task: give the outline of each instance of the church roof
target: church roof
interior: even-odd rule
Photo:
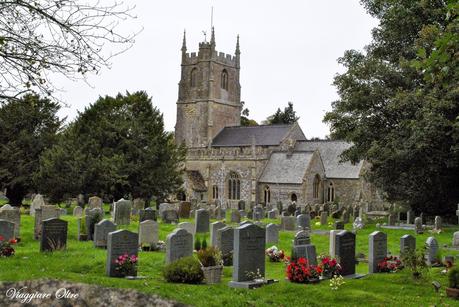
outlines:
[[[289,133],[295,124],[289,125],[270,125],[248,126],[240,126],[226,127],[221,130],[213,140],[212,147],[220,147],[243,146],[250,146],[254,143],[258,146],[273,146],[280,145],[281,143]]]
[[[267,183],[292,184],[302,184],[304,176],[313,156],[314,152],[310,151],[306,152],[297,151],[290,154],[286,152],[273,152],[268,161],[258,182]]]
[[[356,164],[352,164],[351,162],[341,162],[340,156],[343,151],[351,147],[351,143],[343,141],[333,141],[323,140],[321,141],[301,141],[296,143],[295,151],[310,151],[319,150],[324,165],[326,177],[329,178],[358,179],[363,164],[363,160]]]

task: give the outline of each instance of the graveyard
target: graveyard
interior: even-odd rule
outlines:
[[[374,231],[379,231],[387,236],[386,255],[400,255],[400,238],[407,234],[414,236],[418,248],[422,247],[429,237],[434,237],[438,241],[439,251],[435,256],[441,258],[445,256],[458,256],[459,250],[450,249],[454,232],[459,230],[457,226],[443,226],[441,232],[431,234],[427,228],[422,234],[416,234],[414,229],[391,229],[380,227],[387,219],[367,221],[362,229],[354,230],[352,221],[343,225],[349,235],[355,230],[355,254],[364,254],[355,266],[355,271],[361,278],[345,278],[344,283],[337,289],[332,289],[329,280],[323,280],[319,283],[296,283],[286,280],[286,264],[282,262],[272,262],[264,255],[263,259],[265,268],[265,279],[272,279],[276,282],[254,289],[241,289],[228,286],[232,282],[234,266],[224,266],[221,282],[214,284],[193,284],[171,283],[164,279],[162,271],[169,258],[168,251],[144,251],[139,249],[137,243],[137,234],[139,230],[139,215],[132,214],[128,225],[120,225],[116,227],[117,231],[128,230],[135,237],[123,239],[135,243],[127,245],[135,247],[128,254],[137,253],[138,258],[137,279],[132,280],[116,277],[109,277],[107,259],[108,249],[95,247],[97,239],[93,241],[78,241],[78,218],[72,215],[73,208],[67,208],[68,214],[60,215],[59,221],[68,226],[66,235],[60,232],[60,236],[66,236],[66,247],[60,250],[43,251],[39,240],[35,240],[35,217],[28,214],[20,214],[20,241],[14,247],[16,251],[14,256],[0,258],[0,281],[19,281],[35,279],[56,279],[97,285],[108,287],[134,289],[147,294],[156,294],[162,298],[193,306],[306,306],[396,306],[455,305],[454,301],[446,296],[444,291],[447,286],[447,276],[441,273],[444,267],[431,267],[422,272],[422,277],[414,280],[412,274],[406,267],[398,272],[369,274],[369,259],[376,249],[370,249],[369,238]],[[335,219],[328,217],[326,224],[321,225],[319,217],[310,221],[310,241],[315,247],[317,256],[330,254],[329,231],[334,229]],[[202,235],[213,246],[211,235],[206,229],[213,231],[226,225],[235,228],[240,227],[239,223],[231,222],[231,213],[227,210],[226,215],[208,219],[209,224],[199,226],[204,228]],[[286,256],[291,256],[292,244],[295,239],[296,230],[280,230],[278,234],[278,243],[266,243],[261,249],[269,248],[274,245],[285,252]],[[158,217],[157,240],[167,242],[167,237],[177,229],[178,225],[174,223],[165,223]],[[281,224],[280,217],[270,218],[255,215],[256,220],[246,225],[262,230],[268,224]],[[179,221],[184,228],[191,225],[195,227],[196,218],[185,218],[180,217]],[[111,219],[109,205],[103,204],[104,219]],[[188,236],[188,244],[193,245],[191,230],[179,230]],[[41,236],[47,235],[44,231],[50,231],[44,221]],[[432,282],[438,282],[441,286],[437,293]],[[341,261],[353,262],[353,256]],[[243,252],[240,261],[249,256]],[[256,227],[252,223],[260,223],[261,227]],[[248,219],[242,218],[241,223]],[[376,237],[383,236],[380,232]]]

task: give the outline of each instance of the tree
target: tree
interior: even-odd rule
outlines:
[[[161,199],[178,190],[182,183],[181,164],[184,160],[185,148],[174,145],[173,134],[165,131],[162,114],[152,105],[151,100],[145,92],[130,94],[101,98],[84,110],[60,137],[59,143],[45,152],[40,161],[40,172],[38,179],[41,189],[47,193],[53,201],[58,201],[68,196],[80,193],[101,195],[113,199],[129,196],[149,199],[154,196]]]
[[[296,111],[293,110],[293,104],[292,102],[288,102],[288,106],[284,108],[284,112],[279,107],[277,110],[274,114],[268,117],[264,123],[267,124],[271,125],[278,124],[292,124],[298,121],[300,117],[296,116]]]
[[[104,4],[98,1],[92,3],[76,0],[10,0],[0,2],[0,73],[2,77],[0,83],[0,98],[17,98],[26,92],[35,91],[47,95],[52,95],[54,88],[49,78],[53,74],[60,74],[72,79],[84,78],[88,72],[98,73],[102,67],[109,66],[112,57],[132,46],[135,34],[126,35],[116,31],[119,23],[131,17],[130,13],[132,8],[126,7],[121,3],[113,2]],[[108,45],[115,47],[111,50],[107,49]]]
[[[334,83],[341,98],[332,104],[333,110],[327,113],[323,120],[331,125],[332,137],[351,141],[354,145],[343,154],[343,159],[355,162],[364,158],[372,164],[368,178],[383,190],[388,200],[408,204],[418,212],[442,214],[450,212],[459,200],[459,157],[458,153],[459,127],[458,123],[459,109],[459,70],[457,58],[458,42],[458,1],[436,1],[366,0],[362,3],[370,14],[380,19],[380,24],[373,32],[373,40],[366,48],[366,53],[349,50],[338,60],[347,70],[335,78]]]
[[[257,126],[258,124],[255,120],[251,119],[248,118],[249,114],[249,110],[248,108],[244,108],[245,102],[243,101],[241,101],[241,126]]]
[[[37,95],[28,94],[17,100],[10,100],[1,105],[0,111],[0,180],[2,187],[7,189],[6,195],[11,205],[18,206],[22,203],[22,200],[27,193],[36,189],[33,179],[39,168],[39,158],[42,153],[56,142],[56,134],[61,129],[63,121],[58,118],[57,113],[60,108],[59,104],[48,99],[41,98]]]

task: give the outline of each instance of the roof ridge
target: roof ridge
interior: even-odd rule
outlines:
[[[276,124],[272,125],[266,124],[265,125],[247,126],[240,126],[242,125],[236,126],[226,126],[221,130],[226,129],[246,128],[250,128],[267,127],[290,127],[294,125],[295,124]]]

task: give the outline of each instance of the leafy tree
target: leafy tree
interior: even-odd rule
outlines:
[[[22,94],[32,90],[47,95],[51,95],[54,89],[49,80],[49,75],[57,73],[73,79],[78,78],[84,78],[88,72],[98,73],[102,67],[109,66],[111,57],[123,51],[132,46],[134,35],[126,35],[116,30],[120,23],[130,18],[131,8],[115,1],[109,2],[70,0],[10,0],[0,2],[0,73],[2,77],[0,84],[0,98],[17,98]],[[114,47],[110,50],[106,50],[109,46]]]
[[[48,99],[41,98],[37,95],[28,94],[20,99],[5,101],[0,108],[0,180],[2,188],[7,188],[6,195],[12,205],[19,206],[27,193],[35,189],[35,185],[33,179],[39,168],[39,158],[42,153],[56,142],[56,134],[61,128],[63,121],[58,118],[57,113],[60,108],[58,104]]]
[[[296,111],[294,111],[292,102],[288,102],[288,106],[284,108],[283,112],[279,107],[277,110],[274,114],[268,117],[264,123],[267,124],[271,125],[276,124],[291,124],[296,122],[300,119],[298,118],[300,117],[296,116]]]
[[[241,101],[241,106],[242,104],[241,111],[241,126],[257,126],[258,124],[255,120],[251,119],[248,118],[249,114],[249,110],[248,108],[244,108],[245,102],[243,101]]]
[[[152,105],[151,100],[145,92],[135,92],[137,93],[100,98],[93,104],[86,108],[61,136],[58,144],[44,153],[41,159],[39,180],[42,190],[49,194],[53,201],[59,201],[67,195],[86,194],[96,194],[116,199],[130,195],[135,198],[139,197],[149,199],[153,196],[161,199],[177,190],[182,184],[180,164],[184,161],[185,149],[175,145],[172,134],[164,131],[163,115]]]
[[[366,158],[371,164],[370,180],[383,189],[388,200],[408,204],[417,211],[440,214],[450,212],[459,200],[459,156],[458,151],[459,129],[458,120],[459,110],[458,71],[458,1],[433,1],[366,0],[362,2],[370,14],[380,19],[380,25],[373,30],[373,40],[366,48],[366,53],[349,50],[338,60],[347,70],[335,78],[334,83],[341,98],[333,103],[333,110],[327,113],[323,120],[331,125],[332,137],[352,141],[354,145],[342,155],[345,160],[357,161]]]

